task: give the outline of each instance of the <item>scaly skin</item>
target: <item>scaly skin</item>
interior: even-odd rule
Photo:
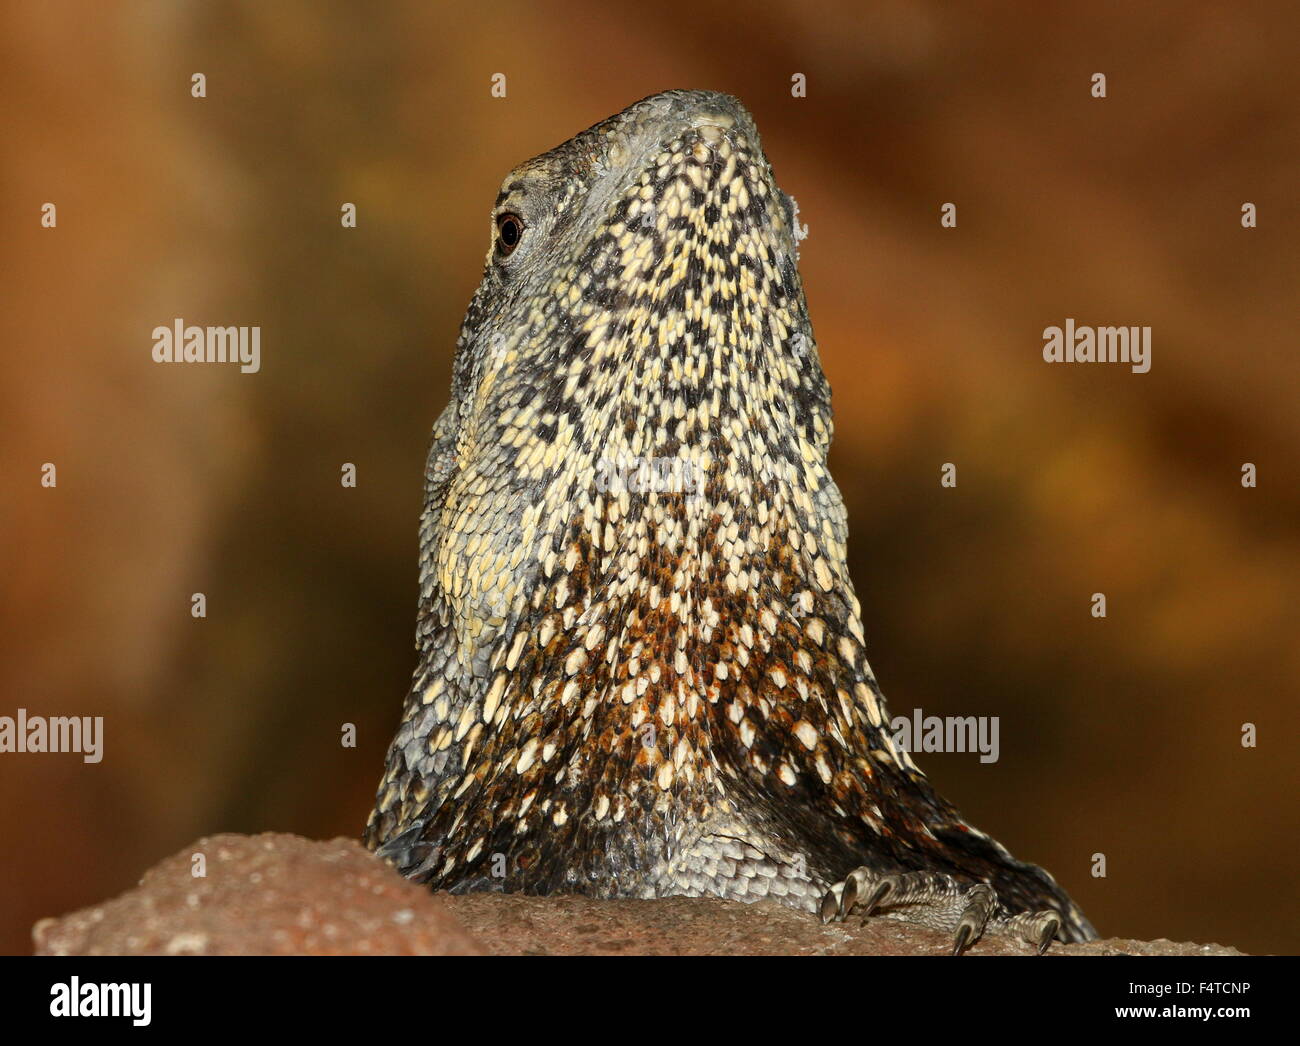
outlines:
[[[493,245],[458,339],[451,402],[435,424],[426,472],[417,635],[418,664],[364,840],[408,876],[435,888],[649,898],[680,894],[752,900],[767,896],[839,919],[856,905],[950,930],[959,952],[989,924],[1038,943],[1094,937],[1090,924],[1045,871],[1017,860],[940,798],[888,732],[889,716],[864,651],[859,605],[846,566],[847,514],[825,462],[832,435],[830,402],[799,278],[792,201],[777,188],[750,115],[727,95],[679,90],[648,98],[511,172],[493,208]],[[523,230],[512,250],[498,232],[502,215],[517,215]]]

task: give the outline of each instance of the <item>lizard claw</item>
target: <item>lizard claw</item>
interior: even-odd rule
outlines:
[[[964,883],[942,873],[922,872],[878,873],[866,867],[855,869],[822,896],[819,911],[823,923],[843,921],[858,909],[866,920],[881,910],[880,917],[915,923],[952,933],[952,955],[961,955],[987,931],[1015,936],[1033,946],[1038,954],[1043,954],[1058,935],[1063,917],[1055,910],[1012,914],[1000,905],[994,888],[985,882]]]
[[[953,950],[951,954],[954,956],[960,956],[963,952],[973,932],[971,926],[967,923],[963,922],[958,928],[955,937]]]
[[[973,886],[964,894],[965,907],[961,915],[955,934],[953,955],[961,955],[967,946],[982,936],[986,923],[996,907],[996,896],[992,888],[986,884],[981,883]]]
[[[820,911],[822,922],[843,921],[852,912],[858,901],[862,884],[869,880],[870,873],[867,869],[859,868],[850,873],[842,883],[828,890],[821,900]],[[870,901],[870,907],[874,907],[875,901]]]
[[[821,922],[826,924],[839,919],[840,900],[835,888],[826,891],[821,900],[819,911]]]
[[[1048,910],[1039,912],[1023,913],[1012,916],[1006,920],[1004,929],[1035,947],[1037,955],[1044,954],[1058,935],[1062,921],[1058,912]]]

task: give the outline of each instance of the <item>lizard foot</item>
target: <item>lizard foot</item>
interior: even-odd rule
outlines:
[[[982,936],[986,928],[1017,937],[1034,946],[1040,956],[1055,938],[1061,924],[1061,915],[1052,911],[1010,914],[999,905],[994,889],[986,883],[966,884],[939,872],[909,872],[882,875],[863,866],[851,872],[844,881],[828,890],[821,900],[820,915],[823,923],[846,920],[857,908],[866,919],[881,909],[880,916],[914,923],[952,933],[953,955],[959,955]]]

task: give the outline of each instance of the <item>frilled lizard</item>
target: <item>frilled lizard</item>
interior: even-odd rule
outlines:
[[[364,840],[410,878],[436,888],[646,898],[681,895],[776,899],[833,920],[857,910],[946,929],[959,953],[987,929],[1017,934],[1039,947],[1096,936],[1086,918],[1043,869],[1018,861],[938,795],[891,735],[889,714],[865,654],[859,604],[846,566],[847,513],[825,463],[832,434],[830,401],[799,278],[794,204],[777,186],[751,117],[734,97],[680,90],[647,98],[511,172],[492,207],[491,249],[457,341],[451,401],[433,427],[420,532],[417,666]]]

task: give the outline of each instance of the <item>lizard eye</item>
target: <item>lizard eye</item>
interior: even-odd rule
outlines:
[[[498,216],[497,221],[498,234],[497,241],[498,251],[503,255],[508,255],[513,251],[520,241],[525,227],[522,219],[516,214],[507,212]]]

